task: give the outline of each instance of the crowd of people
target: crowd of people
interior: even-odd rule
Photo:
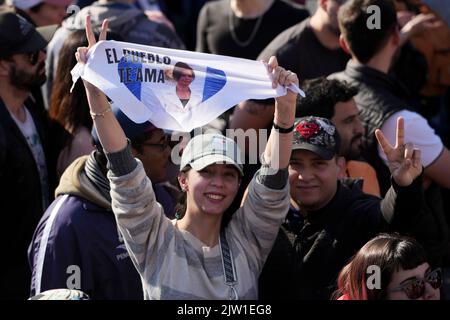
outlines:
[[[208,1],[120,0],[81,1],[61,0],[8,0],[0,5],[0,210],[5,228],[1,236],[8,261],[0,266],[0,299],[45,299],[71,297],[97,300],[184,299],[429,300],[450,299],[450,56],[450,26],[443,2],[427,0],[224,0]],[[87,62],[87,52],[100,40],[116,40],[138,44],[216,54],[264,61],[274,87],[300,86],[305,92],[305,98],[288,89],[286,95],[264,100],[245,100],[218,117],[214,131],[194,135],[181,151],[178,169],[173,160],[175,145],[170,132],[159,127],[157,121],[138,124],[129,119],[101,90],[85,80],[72,84],[71,69]],[[163,96],[166,107],[185,112],[202,100],[190,85],[200,75],[192,64],[177,61],[169,74],[174,89]],[[225,134],[227,130],[269,130],[268,140],[262,149],[239,145]],[[248,163],[250,151],[258,153],[258,164]],[[380,25],[370,28],[368,19],[380,19]],[[379,7],[379,17],[372,16],[371,6]]]

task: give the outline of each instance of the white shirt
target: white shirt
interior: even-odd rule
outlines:
[[[197,107],[201,102],[201,98],[199,94],[195,91],[191,89],[191,94],[189,100],[184,107],[182,103],[176,92],[176,85],[168,90],[164,91],[162,98],[162,102],[167,111],[171,114],[184,114],[190,112],[191,109]]]
[[[412,142],[416,148],[421,150],[422,163],[424,167],[426,167],[433,163],[440,155],[444,147],[440,137],[435,134],[434,130],[429,125],[426,119],[419,114],[418,113],[406,110],[402,110],[391,115],[384,123],[381,128],[381,130],[391,145],[395,145],[396,137],[397,118],[401,116],[404,118],[405,128],[405,143]],[[378,153],[380,157],[387,166],[387,160],[386,156],[378,144]]]

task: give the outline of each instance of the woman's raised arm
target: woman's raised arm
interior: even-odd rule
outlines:
[[[125,148],[127,144],[126,137],[119,123],[112,112],[110,105],[105,95],[96,87],[83,79],[83,82],[85,87],[91,115],[98,134],[99,139],[105,151],[108,153],[119,151]],[[86,16],[86,33],[88,41],[88,47],[79,47],[75,53],[77,61],[80,63],[86,63],[88,50],[96,44],[96,40],[92,30],[90,16]],[[108,24],[108,20],[103,20],[102,29],[99,37],[99,41],[106,39]]]

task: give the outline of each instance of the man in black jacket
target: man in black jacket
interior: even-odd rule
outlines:
[[[283,225],[260,278],[260,299],[278,299],[282,298],[299,299],[330,299],[338,273],[357,250],[379,232],[393,230],[405,233],[416,223],[423,211],[419,210],[423,202],[423,195],[421,174],[422,170],[420,150],[414,148],[412,144],[405,143],[403,118],[398,119],[396,146],[390,146],[379,129],[376,133],[378,141],[388,160],[391,173],[391,187],[383,200],[379,198],[363,193],[358,185],[339,181],[338,176],[340,172],[342,159],[338,156],[339,144],[339,136],[335,127],[329,120],[317,117],[304,117],[295,123],[293,148],[289,169],[289,175],[291,198],[291,208]]]
[[[22,17],[9,11],[0,11],[0,18],[0,182],[0,212],[2,216],[2,229],[0,243],[4,244],[3,255],[6,259],[0,268],[0,298],[18,299],[27,298],[31,274],[27,262],[27,248],[39,219],[50,202],[52,186],[57,178],[50,164],[47,121],[30,97],[31,90],[45,81],[45,49],[47,42],[37,30]]]

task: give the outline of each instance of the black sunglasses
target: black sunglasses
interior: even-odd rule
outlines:
[[[387,290],[390,292],[402,291],[406,294],[409,299],[415,300],[423,296],[425,292],[425,281],[432,287],[436,290],[442,286],[442,271],[439,267],[427,273],[423,279],[412,279],[408,281],[397,287]]]
[[[39,59],[39,57],[41,50],[37,50],[39,51],[32,52],[28,54],[29,56],[29,60],[30,64],[34,66],[35,65],[36,65]]]

